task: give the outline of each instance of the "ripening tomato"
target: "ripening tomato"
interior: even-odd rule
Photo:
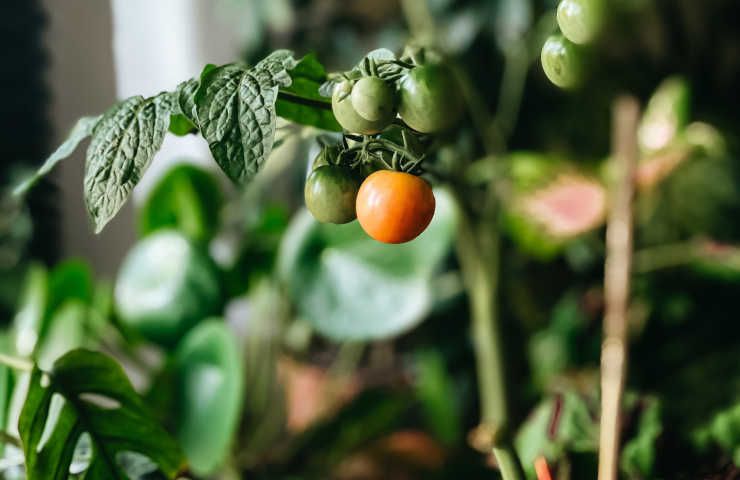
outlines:
[[[362,184],[358,193],[356,203],[356,211],[359,222],[367,234],[376,240],[386,243],[404,243],[415,238],[426,229],[432,219],[435,209],[435,199],[431,188],[427,182],[421,178],[411,174],[387,170],[380,170],[370,175]]]

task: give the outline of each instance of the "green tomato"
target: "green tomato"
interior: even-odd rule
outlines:
[[[427,133],[436,133],[450,128],[456,124],[463,111],[463,101],[452,71],[447,67],[441,64],[414,67],[400,83],[400,96],[399,113],[406,124],[418,132]]]
[[[131,329],[147,339],[164,346],[172,346],[194,325],[204,318],[215,313],[220,303],[218,278],[210,258],[180,233],[170,230],[162,230],[148,236],[135,245],[125,259],[117,278],[114,294],[115,306],[122,325]]]
[[[332,97],[332,110],[337,121],[344,129],[352,133],[358,133],[368,135],[378,133],[389,124],[391,120],[384,119],[373,121],[367,119],[358,114],[353,105],[351,92],[353,91],[352,85],[349,81],[345,81],[335,87]]]
[[[557,22],[564,36],[571,41],[577,44],[586,44],[592,41],[600,32],[604,23],[605,9],[604,0],[562,0],[557,9]]]
[[[377,77],[363,77],[354,84],[351,93],[351,100],[353,108],[360,116],[369,121],[378,122],[382,121],[390,124],[395,117],[396,113],[396,96],[392,87],[385,81]]]
[[[570,88],[575,87],[581,82],[584,71],[584,57],[582,52],[579,47],[561,35],[552,35],[546,40],[541,53],[541,61],[544,72],[550,81],[554,84],[562,88]]]
[[[304,192],[306,205],[308,209],[317,220],[324,223],[344,224],[356,219],[355,202],[360,183],[358,179],[349,169],[334,165],[325,165],[314,170],[307,179]]]

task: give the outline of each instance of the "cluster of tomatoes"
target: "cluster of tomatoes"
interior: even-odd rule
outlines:
[[[452,70],[442,62],[418,63],[414,58],[407,61],[402,60],[371,61],[369,67],[343,76],[335,83],[332,93],[332,108],[335,118],[345,131],[342,146],[325,146],[315,161],[305,185],[305,204],[319,222],[342,224],[357,219],[366,233],[376,240],[386,243],[402,243],[414,239],[427,228],[435,212],[435,200],[430,184],[419,176],[424,153],[420,147],[424,138],[451,128],[461,117],[463,105]],[[379,72],[393,72],[382,76]],[[394,67],[383,70],[384,65]]]
[[[560,32],[549,37],[544,44],[541,54],[541,61],[545,74],[552,83],[562,88],[573,88],[579,85],[584,76],[586,54],[585,47],[594,41],[602,30],[605,21],[606,7],[606,0],[561,0],[557,9],[557,21]]]

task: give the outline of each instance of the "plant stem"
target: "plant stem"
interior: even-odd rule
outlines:
[[[278,99],[280,99],[288,102],[306,106],[316,108],[327,110],[331,110],[332,108],[331,102],[328,100],[320,100],[303,97],[286,91],[280,90],[278,93]]]
[[[0,444],[6,444],[11,445],[19,449],[22,449],[22,444],[19,438],[5,431],[0,430]]]
[[[621,97],[615,103],[613,117],[613,153],[612,160],[616,174],[612,189],[612,205],[606,230],[606,258],[604,283],[605,299],[604,334],[601,356],[601,409],[598,480],[616,480],[619,454],[622,395],[626,376],[628,351],[627,346],[627,318],[629,299],[633,228],[632,200],[634,192],[634,174],[638,153],[636,133],[639,116],[639,105],[633,97]]]
[[[498,290],[499,239],[496,222],[482,222],[477,225],[462,201],[463,191],[457,195],[460,206],[459,230],[457,238],[457,250],[464,282],[468,291],[471,311],[472,331],[475,353],[480,398],[481,420],[478,432],[480,443],[486,451],[492,448],[504,480],[520,480],[524,478],[522,468],[511,443],[505,372],[497,307]]]
[[[29,360],[0,353],[0,363],[14,369],[24,371],[31,371],[33,368],[33,363]]]

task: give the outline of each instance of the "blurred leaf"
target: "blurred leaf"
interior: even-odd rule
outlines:
[[[213,473],[227,458],[240,416],[243,396],[243,371],[242,360],[234,335],[220,318],[202,322],[184,337],[174,357],[178,388],[177,401],[178,407],[177,436],[190,462],[193,472],[200,476]]]
[[[31,264],[26,275],[24,290],[21,297],[14,320],[14,347],[17,354],[24,357],[30,357],[35,349],[42,331],[49,293],[48,286],[48,274],[46,268],[38,264]]]
[[[0,431],[8,431],[7,428],[11,396],[13,389],[13,377],[11,369],[4,365],[0,365]],[[6,352],[11,351],[11,340],[4,332],[0,332],[0,352]],[[0,441],[0,458],[2,458],[4,450],[4,442]],[[0,468],[0,475],[3,473]]]
[[[527,32],[532,21],[532,6],[530,0],[497,0],[492,2],[493,8],[493,28],[496,35],[496,40],[500,49],[505,52],[522,39],[525,33]]]
[[[387,338],[407,331],[423,319],[433,306],[432,276],[449,253],[455,228],[454,205],[449,195],[440,189],[435,192],[437,208],[434,218],[426,231],[413,241],[400,245],[381,244],[367,237],[357,222],[344,225],[320,225],[304,210],[294,220],[285,236],[279,253],[278,271],[301,315],[321,333],[334,340],[365,340]]]
[[[606,211],[606,188],[588,173],[588,169],[579,168],[559,158],[530,152],[514,152],[507,157],[508,174],[511,190],[510,198],[505,204],[504,226],[517,244],[524,252],[544,260],[550,259],[562,251],[567,244],[581,235],[602,225]]]
[[[645,400],[641,410],[636,434],[625,443],[622,449],[620,461],[620,468],[628,478],[655,478],[654,468],[657,452],[657,447],[656,443],[662,432],[661,405],[658,399],[653,398]]]
[[[46,160],[33,176],[29,178],[19,185],[14,190],[14,195],[21,195],[25,193],[42,177],[46,175],[62,160],[70,156],[78,146],[80,142],[92,134],[103,115],[92,117],[82,117],[77,121],[65,140]]]
[[[658,87],[648,102],[645,111],[638,128],[638,138],[640,146],[644,151],[656,151],[668,146],[689,121],[690,97],[690,88],[685,78],[675,76],[667,78]]]
[[[112,478],[128,478],[120,464],[122,452],[135,452],[145,455],[155,462],[167,478],[175,478],[184,467],[184,460],[177,444],[163,429],[154,422],[120,366],[108,356],[87,350],[74,350],[56,361],[48,374],[35,367],[31,375],[27,397],[19,422],[19,431],[21,436],[29,480],[66,480],[76,444],[84,431],[89,434],[92,442],[93,456],[85,475],[88,480],[108,480]]]
[[[55,361],[70,350],[83,346],[86,338],[85,329],[88,312],[88,306],[77,300],[69,300],[54,311],[50,319],[47,333],[44,336],[35,357],[40,368],[45,370],[50,369]]]
[[[161,229],[175,229],[197,242],[204,242],[213,237],[219,227],[220,213],[223,203],[223,198],[218,180],[208,171],[192,164],[178,164],[169,170],[150,191],[139,211],[139,233],[144,236]]]
[[[49,298],[47,303],[46,314],[48,316],[54,315],[57,309],[64,303],[71,300],[76,300],[83,304],[88,305],[92,302],[94,287],[94,282],[92,272],[90,267],[85,261],[75,259],[64,261],[56,265],[49,275]]]
[[[184,136],[193,133],[197,132],[197,128],[185,115],[181,114],[172,114],[170,117],[169,132],[175,135],[180,136]]]
[[[433,350],[426,350],[416,356],[416,362],[417,378],[415,384],[417,395],[421,403],[421,408],[427,424],[436,437],[446,445],[450,446],[459,441],[462,436],[462,427],[458,402],[456,395],[455,383],[445,368],[444,357],[439,353]]]
[[[534,461],[538,456],[544,456],[552,462],[556,462],[565,456],[566,452],[596,452],[598,448],[598,430],[597,419],[592,415],[584,398],[574,392],[565,392],[543,400],[531,413],[518,432],[515,439],[515,446],[528,478],[535,478]]]
[[[129,251],[118,273],[114,294],[116,310],[123,325],[134,330],[145,338],[165,346],[172,346],[194,325],[205,318],[216,313],[221,303],[218,279],[211,259],[199,248],[180,233],[170,230],[162,230],[141,240]]]
[[[289,73],[292,79],[291,86],[281,88],[281,93],[297,97],[297,101],[290,101],[279,96],[276,105],[277,115],[300,124],[312,126],[326,130],[340,132],[342,131],[331,110],[331,102],[319,93],[319,87],[326,81],[327,77],[324,68],[318,60],[315,54],[311,53],[302,58],[295,67]],[[298,103],[302,99],[307,99],[324,104],[326,108]]]

